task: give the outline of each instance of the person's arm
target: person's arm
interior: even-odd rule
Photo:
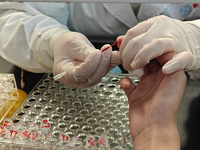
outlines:
[[[3,58],[12,63],[28,71],[33,72],[39,73],[44,72],[52,72],[53,60],[53,54],[50,50],[51,45],[50,41],[60,33],[64,32],[68,32],[68,28],[60,23],[56,20],[41,13],[26,3],[10,2],[2,2],[0,5],[0,33],[1,31],[0,38],[0,54]]]
[[[62,78],[59,81],[67,85],[72,88],[88,87],[100,82],[103,76],[112,68],[121,63],[121,56],[119,52],[112,52],[112,47],[102,53],[92,45],[88,39],[83,34],[69,31],[67,27],[59,22],[59,15],[63,15],[63,11],[59,12],[59,9],[49,11],[54,11],[58,16],[57,20],[40,12],[27,3],[6,2],[4,3],[0,3],[0,44],[0,55],[7,60],[16,65],[28,71],[37,73],[46,72],[52,72],[56,75],[63,72],[67,74]],[[57,8],[56,6],[61,4],[53,3],[42,3],[45,10],[47,6],[54,5],[51,9]],[[66,9],[66,18],[68,18],[69,13]],[[68,5],[64,3],[63,5]]]
[[[149,150],[180,150],[180,140],[179,133],[177,127],[174,126],[176,125],[172,125],[170,128],[170,126],[161,128],[162,127],[157,127],[157,126],[153,128],[147,129],[138,135],[134,140],[134,144],[135,150],[144,150],[148,149]]]
[[[132,137],[134,141],[134,146],[135,150],[173,150],[180,150],[180,139],[178,130],[177,125],[177,117],[179,108],[183,95],[185,87],[186,81],[186,77],[183,71],[178,71],[174,73],[168,75],[162,74],[162,67],[167,61],[171,59],[174,54],[168,53],[151,61],[144,69],[144,74],[137,86],[128,78],[123,79],[120,83],[126,94],[128,98],[129,102],[129,110],[130,130]]]

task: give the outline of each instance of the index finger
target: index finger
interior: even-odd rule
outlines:
[[[151,18],[138,24],[132,28],[128,30],[123,39],[119,49],[120,52],[123,52],[124,49],[130,40],[148,31],[154,23],[157,18],[158,17],[153,17],[155,18]]]

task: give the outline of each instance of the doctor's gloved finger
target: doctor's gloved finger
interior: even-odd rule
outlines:
[[[151,42],[147,44],[140,50],[139,51],[134,58],[130,65],[132,69],[138,69],[143,67],[151,61],[149,60],[151,60],[160,56],[164,54],[172,51],[176,51],[176,43],[173,39],[169,38],[158,38],[160,39],[156,39]]]
[[[156,19],[157,18],[152,18],[150,19],[149,19],[138,24],[132,28],[128,30],[124,37],[120,47],[119,51],[122,52],[131,39],[132,39],[142,34],[147,32],[151,27],[154,23]]]
[[[114,66],[116,66],[122,64],[121,55],[122,54],[118,51],[112,51],[110,64]]]
[[[169,61],[163,66],[162,71],[165,74],[169,74],[175,72],[179,70],[189,70],[193,61],[193,55],[188,51],[184,51],[186,52],[182,52],[176,55]]]
[[[122,64],[121,56],[120,52],[116,51],[112,51],[110,63],[108,68],[105,74],[106,75],[110,70],[119,65]]]
[[[131,80],[129,80],[131,79],[127,77],[125,78],[120,81],[120,85],[124,91],[127,96],[128,97],[129,97],[135,88],[135,86]]]
[[[136,56],[140,49],[142,49],[143,45],[147,45],[145,44],[151,41],[148,41],[151,39],[146,39],[145,36],[145,34],[140,34],[142,35],[138,36],[135,38],[129,41],[129,42],[124,49],[124,51],[122,52],[120,52],[122,56],[123,67],[127,70],[132,70],[131,66],[130,65],[134,58]]]
[[[88,80],[89,80],[90,84],[92,85],[96,84],[100,82],[102,78],[105,74],[110,64],[111,55],[112,51],[112,47],[109,47],[109,48],[101,53],[101,58],[99,63],[98,66],[95,71],[92,75],[93,76],[90,76]],[[101,49],[101,50],[109,46],[107,43],[106,45],[104,45]]]
[[[101,52],[99,51],[93,51],[85,60],[82,64],[79,65],[81,66],[77,66],[74,72],[74,77],[76,80],[76,81],[81,83],[86,82],[91,75],[95,72],[99,64],[99,62],[101,58]]]
[[[128,71],[130,75],[135,76],[133,77],[141,78],[145,73],[145,72],[144,68],[139,68],[141,69],[130,70]]]

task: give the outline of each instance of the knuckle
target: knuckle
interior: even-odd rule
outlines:
[[[136,35],[135,29],[134,31],[132,28],[128,30],[126,36],[133,37],[137,36]]]
[[[155,39],[153,42],[153,44],[159,46],[157,47],[161,47],[164,43],[165,42],[161,39]]]
[[[132,39],[132,41],[131,39],[129,43],[131,47],[135,49],[136,47],[136,49],[140,49],[141,48],[141,44],[140,40]]]
[[[141,65],[144,65],[149,63],[149,57],[147,57],[144,55],[143,55],[138,59],[138,63]]]
[[[157,16],[157,19],[165,20],[169,18],[170,17],[168,17],[165,15],[159,15],[161,16]]]

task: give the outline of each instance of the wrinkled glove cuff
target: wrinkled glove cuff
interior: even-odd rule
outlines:
[[[69,32],[70,32],[67,27],[65,29],[64,27],[62,28],[51,29],[46,32],[38,37],[38,40],[36,41],[35,52],[35,57],[38,63],[43,67],[46,72],[52,72],[53,70],[53,66],[54,60],[52,46],[53,46],[53,42],[55,39],[55,38],[64,33]]]
[[[193,72],[189,71],[188,72],[189,75],[191,79],[195,80],[196,79],[200,79],[200,69],[198,70]]]

